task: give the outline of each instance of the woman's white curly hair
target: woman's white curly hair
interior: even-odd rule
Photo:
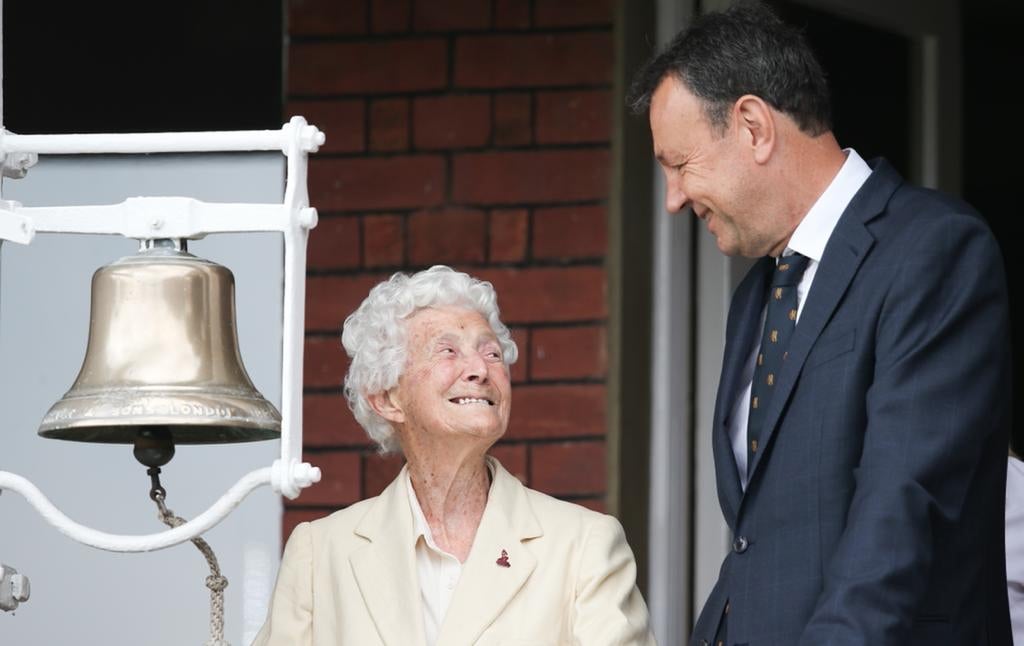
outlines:
[[[411,275],[396,273],[388,280],[376,285],[356,311],[347,317],[343,325],[342,343],[351,360],[344,384],[344,395],[357,421],[384,453],[400,451],[400,445],[391,424],[378,415],[368,402],[367,396],[387,391],[396,386],[405,367],[407,357],[405,320],[421,309],[430,307],[457,306],[477,311],[486,319],[501,345],[504,361],[507,366],[516,362],[518,351],[507,327],[500,320],[496,294],[491,284],[445,266],[438,265]]]

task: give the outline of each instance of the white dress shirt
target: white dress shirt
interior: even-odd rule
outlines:
[[[1008,465],[1005,519],[1006,562],[1009,604],[1013,639],[1016,644],[1024,645],[1024,462],[1010,455]]]
[[[798,253],[810,259],[797,289],[797,324],[828,241],[844,210],[871,174],[871,167],[852,149],[845,149],[847,158],[835,177],[798,225],[782,255],[786,256]],[[747,487],[747,428],[753,377],[760,340],[760,332],[744,366],[743,381],[746,385],[735,404],[729,418],[728,429],[731,444],[743,489]],[[760,331],[766,314],[766,307],[762,312]]]
[[[453,555],[438,547],[433,538],[431,530],[420,505],[408,474],[407,468],[403,472],[413,519],[416,564],[421,597],[426,642],[428,646],[435,646],[441,625],[447,612],[462,572],[462,563]],[[488,460],[487,465],[491,482],[494,478],[493,467]]]

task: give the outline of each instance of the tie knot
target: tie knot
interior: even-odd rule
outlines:
[[[798,284],[809,262],[808,258],[799,254],[792,254],[792,255],[781,257],[777,262],[772,281],[772,286],[776,287],[794,285]]]

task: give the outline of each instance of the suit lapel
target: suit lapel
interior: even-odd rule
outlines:
[[[858,269],[874,243],[874,238],[865,226],[867,222],[883,212],[889,199],[902,180],[886,162],[881,161],[867,181],[845,210],[827,244],[798,323],[791,339],[788,357],[778,377],[776,391],[766,412],[762,432],[762,450],[758,451],[749,470],[751,483],[774,436],[782,411],[787,403],[809,353],[853,279]]]
[[[438,644],[469,645],[474,643],[522,588],[537,564],[525,541],[543,535],[542,530],[529,505],[525,487],[495,461],[494,481],[488,496],[488,501],[469,556],[464,564],[461,576],[438,636]],[[507,553],[508,568],[497,564],[503,550]]]
[[[353,553],[349,558],[361,594],[383,642],[388,646],[425,646],[419,584],[415,561],[412,515],[405,484],[405,468],[402,474],[389,485],[356,528],[355,533],[371,541],[367,546]],[[344,617],[347,613],[340,607],[337,616]]]
[[[739,474],[728,433],[728,419],[742,388],[746,386],[742,379],[745,366],[758,336],[765,292],[774,264],[772,258],[763,258],[754,265],[737,289],[730,306],[722,371],[715,405],[712,442],[716,465],[717,483],[720,503],[727,522],[732,526],[734,522],[742,494]]]

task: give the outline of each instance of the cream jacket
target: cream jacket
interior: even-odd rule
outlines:
[[[618,520],[526,488],[495,461],[494,478],[479,529],[438,636],[438,646],[653,645],[646,606],[635,584],[635,562]],[[317,521],[297,525],[286,546],[267,620],[253,644],[257,646],[425,646],[423,620],[415,562],[413,526],[407,491],[399,477],[378,497],[366,500]]]

